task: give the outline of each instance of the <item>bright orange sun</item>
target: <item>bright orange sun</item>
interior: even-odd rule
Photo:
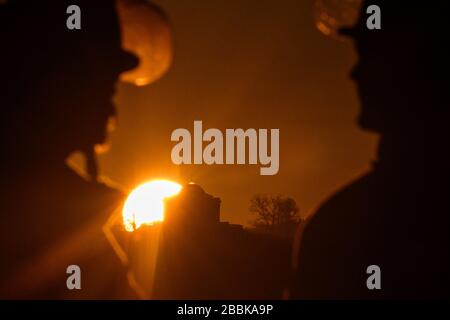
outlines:
[[[178,194],[182,188],[182,186],[175,182],[167,180],[153,180],[139,186],[130,193],[123,207],[123,223],[126,230],[130,232],[134,231],[142,225],[150,225],[156,222],[164,221],[164,199]]]

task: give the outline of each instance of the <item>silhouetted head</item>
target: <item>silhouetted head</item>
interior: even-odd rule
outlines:
[[[409,1],[375,0],[365,0],[363,4],[359,20],[353,28],[341,30],[342,34],[350,36],[354,41],[358,56],[358,62],[352,73],[352,79],[356,82],[361,104],[359,123],[365,129],[385,134],[402,132],[407,135],[411,133],[426,133],[428,129],[445,125],[448,120],[448,96],[444,81],[447,77],[446,62],[449,56],[447,46],[448,39],[447,30],[448,1],[439,0],[424,4]],[[369,30],[366,25],[367,18],[371,15],[366,12],[367,7],[374,4],[381,8],[381,29]]]
[[[0,5],[0,35],[2,46],[2,53],[0,67],[2,71],[1,87],[2,121],[2,141],[7,153],[14,153],[20,155],[51,157],[65,157],[71,152],[78,149],[86,150],[96,144],[104,142],[106,125],[109,118],[116,113],[111,100],[114,94],[116,81],[121,73],[137,66],[138,60],[132,55],[122,50],[119,25],[114,0],[83,0],[59,1],[43,0],[35,1],[9,0],[6,5]],[[81,9],[81,30],[69,30],[66,25],[66,20],[70,16],[66,11],[69,5],[78,5]]]

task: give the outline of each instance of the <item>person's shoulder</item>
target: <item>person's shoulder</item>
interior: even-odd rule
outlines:
[[[115,210],[119,208],[125,199],[125,194],[118,188],[109,183],[94,181],[90,181],[79,175],[69,168],[66,174],[64,185],[66,188],[65,193],[66,195],[65,200],[67,203],[67,207],[74,208],[79,212],[86,212],[86,214],[91,215],[94,211],[96,216],[101,216],[108,217]]]
[[[106,196],[119,197],[123,197],[124,193],[111,183],[108,183],[104,181],[92,181],[82,176],[67,166],[65,171],[66,175],[66,181],[75,188],[81,190],[85,190],[91,193],[99,194],[103,194]]]
[[[374,176],[373,172],[368,172],[349,183],[345,186],[337,191],[324,201],[312,215],[308,221],[307,228],[310,229],[317,229],[315,228],[327,229],[332,228],[334,231],[338,225],[348,223],[354,219],[354,214],[359,212],[358,208],[360,208],[368,203],[367,201],[374,183]],[[327,232],[327,230],[323,230],[323,232]]]

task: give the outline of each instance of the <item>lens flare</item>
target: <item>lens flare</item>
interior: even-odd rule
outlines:
[[[150,225],[164,220],[164,199],[178,194],[182,188],[182,186],[175,182],[167,180],[153,180],[139,186],[131,192],[124,204],[123,211],[123,223],[126,231],[132,232],[138,229],[142,225]]]

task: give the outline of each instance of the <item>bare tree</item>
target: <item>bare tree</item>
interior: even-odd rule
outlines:
[[[302,221],[301,217],[299,215],[299,210],[294,199],[277,195],[259,194],[254,196],[253,196],[250,202],[249,212],[257,216],[250,222],[255,228],[263,231],[288,236],[292,235],[296,228]]]

